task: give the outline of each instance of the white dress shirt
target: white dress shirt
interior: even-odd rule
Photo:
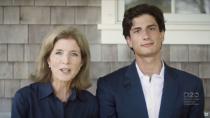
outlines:
[[[159,118],[159,114],[161,102],[163,86],[164,82],[164,73],[165,69],[163,61],[162,63],[162,67],[159,75],[155,74],[152,75],[151,78],[147,75],[144,75],[140,69],[139,68],[136,62],[136,66],[137,70],[139,76],[143,91],[146,103],[148,113],[149,117],[150,118]]]

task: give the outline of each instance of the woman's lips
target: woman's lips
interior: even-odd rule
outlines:
[[[71,72],[70,71],[70,69],[68,68],[63,68],[59,70],[65,73]]]

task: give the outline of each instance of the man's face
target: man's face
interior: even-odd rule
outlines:
[[[130,34],[130,38],[129,35],[126,39],[128,46],[134,50],[136,56],[143,57],[153,57],[161,53],[160,52],[160,51],[162,43],[164,39],[164,31],[160,32],[158,25],[153,16],[146,14],[144,14],[133,19],[133,22],[132,20],[133,26],[131,27]]]

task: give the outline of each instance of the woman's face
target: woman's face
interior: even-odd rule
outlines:
[[[78,73],[79,72],[81,67],[82,67],[82,58],[80,50],[80,48],[75,40],[71,38],[66,38],[68,39],[60,39],[56,42],[52,51],[49,57],[48,58],[48,64],[52,72],[52,77],[53,81],[55,79],[63,81],[72,81]]]

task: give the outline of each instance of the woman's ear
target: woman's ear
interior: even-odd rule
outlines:
[[[49,68],[51,67],[50,60],[49,56],[47,59],[47,61]]]
[[[84,61],[83,60],[80,66],[80,69],[83,65]]]
[[[80,65],[80,68],[83,66],[84,62],[83,58]]]

